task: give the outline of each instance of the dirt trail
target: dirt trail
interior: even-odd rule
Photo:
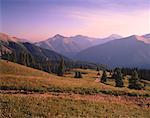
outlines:
[[[34,92],[14,90],[0,90],[0,94],[7,94],[17,96],[27,96],[46,98],[57,98],[66,99],[79,100],[83,100],[95,102],[105,102],[121,104],[128,105],[133,105],[143,107],[149,108],[150,98],[137,97],[121,96],[115,96],[103,94],[89,95],[72,94],[68,93],[62,93],[50,92],[42,93]]]

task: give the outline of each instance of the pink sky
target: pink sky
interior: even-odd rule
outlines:
[[[60,34],[66,36],[73,36],[78,34],[85,35],[91,37],[99,37],[97,38],[105,37],[111,34],[118,34],[123,36],[127,36],[135,34],[140,35],[150,33],[150,5],[148,0],[126,0],[128,1],[120,0],[117,1],[113,0],[98,0],[100,1],[92,0],[72,0],[72,2],[65,0],[60,1],[58,0],[53,1],[45,0],[47,2],[42,2],[42,0],[38,0],[38,3],[34,0],[28,1],[22,0],[22,2],[18,2],[17,0],[9,1],[11,0],[2,0],[1,4],[0,15],[1,16],[0,23],[1,24],[0,31],[20,38],[23,38],[34,41],[46,40],[46,39],[55,35],[56,34]]]

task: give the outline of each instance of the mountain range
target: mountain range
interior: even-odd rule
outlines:
[[[145,40],[146,39],[142,36],[132,35],[134,36],[131,36],[123,38],[110,41],[106,43],[91,47],[86,49],[82,51],[76,55],[76,59],[80,60],[84,60],[98,63],[102,63],[107,65],[110,67],[133,67],[146,68],[150,68],[150,44],[144,42]]]
[[[112,40],[117,39],[122,37],[118,35],[116,35],[114,34],[108,37],[104,38],[94,38],[81,35],[78,35],[70,37],[66,37],[59,34],[56,35],[51,38],[47,39],[47,40],[35,43],[35,45],[36,45],[43,48],[44,46],[44,48],[52,50],[62,54],[69,57],[73,57],[78,53],[83,50],[96,45],[105,43]]]
[[[51,50],[50,50],[43,48],[37,46],[31,43],[26,40],[23,40],[19,38],[13,37],[9,35],[2,33],[0,33],[0,49],[1,53],[8,52],[8,51],[11,52],[15,52],[16,54],[17,59],[20,53],[21,52],[25,52],[23,53],[29,54],[34,58],[36,62],[40,62],[38,61],[49,59],[51,61],[58,61],[63,57],[66,61],[70,61],[70,59],[58,53]]]
[[[83,47],[79,45],[77,44],[79,43],[77,43],[70,38],[69,37],[65,37],[61,35],[58,34],[56,35],[55,36],[44,41],[38,42],[34,44],[36,45],[43,48],[43,47],[47,49],[49,49],[62,54],[64,55],[71,56],[71,54],[76,54],[74,53],[80,52],[81,49],[83,49]]]
[[[150,45],[150,34],[143,35],[144,39],[145,38],[144,42],[147,43],[149,43]]]
[[[140,36],[134,35],[127,37],[123,37],[119,35],[115,34],[113,34],[105,38],[94,38],[81,35],[78,35],[70,37],[63,36],[59,34],[57,34],[54,36],[46,40],[34,43],[32,43],[27,40],[14,37],[8,35],[3,33],[0,33],[1,49],[1,51],[6,51],[10,52],[14,49],[17,53],[22,50],[30,54],[32,54],[33,57],[37,59],[44,59],[48,58],[51,60],[60,60],[62,56],[63,57],[67,60],[73,60],[86,61],[94,63],[102,64],[107,65],[110,67],[135,67],[146,68],[150,68],[150,34],[148,34]],[[71,59],[68,58],[73,58]]]
[[[109,36],[108,37],[95,40],[93,40],[92,44],[93,42],[93,46],[96,45],[103,44],[107,42],[111,41],[115,39],[119,39],[124,37],[121,36],[116,34],[113,34]]]
[[[104,68],[104,66],[93,63],[82,61],[75,61],[65,56],[64,56],[60,53],[56,52],[51,49],[48,49],[41,47],[38,46],[33,43],[28,42],[19,38],[13,37],[7,34],[1,33],[0,34],[0,58],[2,58],[2,55],[7,54],[15,54],[15,59],[17,63],[20,63],[20,57],[21,53],[24,57],[22,58],[28,57],[26,56],[33,58],[30,60],[34,61],[33,60],[35,61],[35,66],[38,66],[39,69],[39,65],[43,66],[44,69],[46,65],[49,66],[45,63],[50,63],[51,67],[54,70],[52,71],[56,71],[58,65],[60,61],[63,57],[63,59],[65,63],[66,67],[72,67],[72,66],[76,67],[80,67],[82,65],[88,66],[90,68],[94,68],[98,67],[100,68]],[[61,37],[59,36],[61,35],[56,35],[56,39],[58,36]],[[57,44],[58,46],[60,45],[58,44]]]

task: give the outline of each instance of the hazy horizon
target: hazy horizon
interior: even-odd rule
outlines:
[[[0,0],[0,15],[1,17],[0,22],[1,26],[0,28],[0,32],[4,32],[16,37],[28,39],[34,41],[38,41],[45,40],[55,35],[56,34],[60,34],[67,37],[71,36],[78,35],[78,34],[91,37],[100,38],[106,37],[112,34],[117,34],[123,36],[127,36],[135,34],[140,35],[146,34],[150,32],[150,4],[149,0],[116,0],[98,0],[100,1],[94,0],[60,0],[62,1],[56,0],[44,0],[46,1],[38,0]]]

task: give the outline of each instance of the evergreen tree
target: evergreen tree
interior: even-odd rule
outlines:
[[[48,72],[51,73],[51,65],[49,60],[48,63]]]
[[[22,52],[22,50],[19,54],[19,59],[18,59],[20,64],[27,66],[34,67],[35,63],[35,61],[31,55],[32,54],[30,54],[26,52]]]
[[[139,74],[138,72],[140,78],[142,79],[149,80],[150,82],[150,70],[143,69],[139,70]]]
[[[34,68],[35,66],[35,59],[34,58],[30,53],[28,57],[29,65],[29,66]]]
[[[115,72],[112,72],[112,76],[111,77],[112,79],[116,79],[117,75],[117,71],[113,71]]]
[[[80,68],[81,69],[85,68],[81,65]]]
[[[78,72],[78,78],[82,78],[82,73],[80,72]]]
[[[96,71],[100,71],[99,67],[97,67]]]
[[[11,53],[8,52],[7,55],[7,60],[11,61]]]
[[[104,83],[107,81],[107,76],[106,71],[103,71],[103,76],[102,74],[101,82]]]
[[[19,54],[19,63],[23,65],[25,65],[25,58],[24,60],[25,56],[24,58],[24,52],[21,51]]]
[[[59,65],[58,68],[58,76],[63,76],[64,74],[64,67],[65,69],[64,59],[62,57]]]
[[[127,69],[123,68],[122,67],[121,71],[124,77],[125,76],[127,75]]]
[[[123,76],[120,69],[118,68],[116,71],[115,79],[116,85],[116,87],[123,87],[124,85],[123,80]]]
[[[14,50],[11,55],[11,61],[16,63],[17,61],[16,52]]]
[[[75,74],[74,78],[82,78],[82,73],[78,71],[76,71]]]
[[[38,69],[42,70],[42,67],[40,63],[38,63]]]
[[[22,62],[22,64],[26,66],[26,58],[25,60],[26,56],[25,58],[25,52],[22,52],[21,54],[22,58],[21,56]]]
[[[100,72],[98,71],[97,76],[99,79],[100,76]]]
[[[47,56],[45,63],[45,67],[47,72],[51,73],[51,66],[49,58]]]
[[[1,58],[5,60],[7,60],[7,55],[6,51],[2,51],[2,55]]]
[[[27,53],[25,53],[25,58],[26,66],[30,66],[30,62],[29,57],[30,55]]]
[[[74,78],[78,78],[78,72],[76,70]]]
[[[138,74],[136,70],[135,69],[132,73],[132,75],[130,79],[129,80],[129,86],[128,87],[132,89],[138,89],[139,90],[143,88],[142,83],[141,85],[140,80]]]

